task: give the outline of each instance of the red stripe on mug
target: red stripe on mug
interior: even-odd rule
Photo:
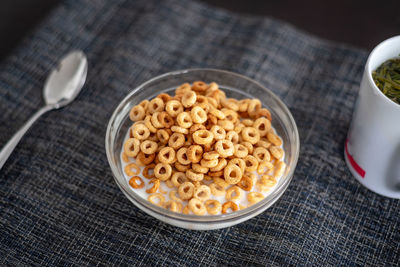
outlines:
[[[358,174],[363,178],[365,177],[365,171],[361,168],[350,154],[348,151],[348,138],[345,143],[345,152],[348,158],[351,165]]]

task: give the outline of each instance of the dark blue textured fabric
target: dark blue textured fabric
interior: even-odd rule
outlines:
[[[82,49],[87,53],[90,65],[87,82],[83,91],[71,105],[43,116],[23,139],[0,172],[0,265],[6,265],[155,265],[269,265],[351,265],[398,265],[400,260],[400,202],[371,193],[353,179],[343,160],[343,147],[367,53],[347,46],[318,39],[274,19],[236,15],[195,2],[174,0],[125,1],[121,0],[99,1],[70,0],[62,4],[0,67],[0,147],[4,144],[31,114],[43,105],[41,93],[43,83],[50,69],[61,56],[73,49]],[[294,178],[287,191],[273,207],[249,221],[227,229],[203,232],[188,231],[167,225],[141,212],[126,199],[114,183],[105,154],[104,137],[107,123],[115,107],[131,89],[155,75],[174,70],[195,67],[211,67],[235,71],[259,81],[281,97],[290,109],[298,125],[301,139],[301,154]]]

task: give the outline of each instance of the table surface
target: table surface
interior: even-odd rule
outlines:
[[[400,1],[391,0],[377,6],[374,1],[358,1],[335,0],[321,1],[317,0],[301,1],[292,1],[288,0],[278,1],[266,1],[218,0],[201,0],[208,4],[240,13],[269,16],[288,22],[302,29],[325,39],[348,43],[362,48],[371,49],[384,39],[399,34],[400,24],[400,17],[397,12],[400,8]],[[20,42],[23,37],[35,28],[40,22],[61,0],[43,0],[39,1],[27,0],[2,0],[0,4],[0,34],[7,37],[0,42],[0,60],[7,56]]]

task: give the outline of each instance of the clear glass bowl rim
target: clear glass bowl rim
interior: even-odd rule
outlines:
[[[168,72],[157,76],[141,84],[134,89],[125,97],[115,109],[109,121],[106,132],[105,143],[106,153],[109,164],[111,168],[114,179],[118,186],[127,198],[139,208],[143,210],[147,213],[146,208],[161,216],[174,220],[178,220],[182,222],[193,223],[211,224],[217,222],[228,222],[246,218],[254,214],[258,214],[260,211],[269,207],[285,192],[292,179],[298,160],[300,149],[300,141],[297,126],[292,115],[286,105],[271,91],[256,81],[246,76],[229,71],[210,68],[190,68]],[[293,141],[295,145],[294,158],[291,168],[286,177],[281,177],[285,181],[276,187],[273,192],[266,197],[261,201],[245,209],[231,213],[216,215],[208,215],[202,216],[172,212],[166,209],[153,204],[136,194],[119,181],[126,178],[118,176],[118,169],[112,162],[111,141],[115,141],[111,137],[111,129],[118,115],[118,111],[122,109],[133,95],[142,88],[155,81],[171,75],[178,75],[190,72],[194,72],[198,71],[207,71],[218,72],[231,75],[241,79],[245,79],[255,84],[270,94],[289,118],[289,120],[294,130],[294,139]]]

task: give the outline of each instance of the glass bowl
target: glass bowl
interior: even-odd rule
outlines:
[[[268,208],[280,198],[287,188],[292,178],[298,159],[300,142],[297,128],[294,119],[286,106],[277,96],[257,82],[245,76],[226,71],[214,69],[189,69],[166,73],[154,78],[137,87],[128,95],[122,101],[115,110],[109,122],[106,133],[105,143],[106,153],[115,181],[121,190],[130,201],[140,209],[146,213],[166,223],[183,228],[195,230],[209,230],[227,227],[243,222],[259,214]],[[287,166],[283,176],[279,179],[275,189],[261,201],[247,208],[231,213],[216,215],[209,215],[201,216],[176,213],[155,205],[140,196],[131,189],[127,180],[124,176],[120,158],[123,146],[123,142],[127,132],[132,123],[129,119],[130,109],[145,99],[151,99],[163,92],[173,94],[175,89],[184,82],[192,83],[197,80],[208,82],[216,82],[226,93],[227,97],[232,97],[237,99],[250,98],[258,98],[266,108],[270,110],[272,117],[272,124],[278,134],[282,138],[285,155],[284,160]]]

